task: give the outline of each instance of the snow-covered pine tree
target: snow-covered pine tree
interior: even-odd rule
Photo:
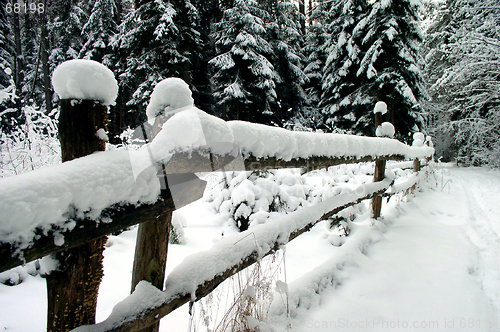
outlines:
[[[500,33],[497,28],[500,23],[500,7],[496,1],[486,0],[481,1],[459,0],[450,0],[445,6],[441,20],[431,26],[427,40],[429,66],[428,79],[433,84],[431,88],[433,109],[436,120],[435,131],[442,137],[454,136],[454,142],[458,147],[458,159],[469,165],[487,164],[500,167],[500,88],[498,64],[500,63]],[[446,150],[448,141],[439,142]]]
[[[222,12],[219,1],[191,0],[192,4],[196,7],[199,15],[199,36],[198,40],[202,43],[197,48],[197,52],[192,52],[191,63],[191,69],[193,98],[197,107],[210,114],[215,114],[215,106],[216,102],[213,94],[211,82],[211,74],[208,63],[215,55],[215,46],[213,41],[210,37],[213,24],[219,21],[222,16]]]
[[[127,111],[124,115],[124,127],[129,126],[133,128],[141,124],[145,119],[145,112],[152,89],[160,80],[172,76],[181,77],[186,80],[186,73],[189,73],[190,53],[197,51],[191,48],[192,44],[189,38],[198,36],[197,27],[197,11],[190,1],[142,0],[136,2],[135,9],[128,12],[119,27],[119,32],[113,39],[112,44],[116,59],[117,75],[121,93],[119,97],[126,105]]]
[[[5,10],[5,6],[2,5],[0,9],[0,89],[4,89],[9,87],[12,74],[12,65],[14,50],[13,39],[12,34]]]
[[[339,128],[354,133],[360,133],[371,134],[372,128],[367,132],[364,116],[371,107],[373,101],[369,97],[367,85],[368,78],[364,75],[357,76],[363,54],[360,35],[355,33],[356,26],[367,16],[368,4],[365,0],[349,0],[347,1],[336,1],[329,3],[328,22],[326,29],[329,37],[326,42],[325,47],[328,57],[323,68],[321,101],[319,106],[323,114],[326,127],[330,129]]]
[[[321,95],[321,83],[323,75],[322,69],[326,62],[328,55],[325,48],[326,41],[328,40],[329,36],[325,28],[328,12],[326,11],[324,2],[319,2],[312,10],[310,15],[311,23],[307,28],[306,34],[304,38],[304,42],[303,53],[306,57],[304,72],[308,78],[308,81],[305,88],[312,107],[318,107]]]
[[[270,16],[266,28],[268,35],[268,39],[274,51],[273,65],[281,79],[276,85],[277,103],[273,103],[273,121],[280,126],[294,116],[303,111],[308,103],[308,99],[303,87],[309,79],[303,71],[305,59],[301,49],[303,38],[300,22],[305,22],[305,17],[300,13],[295,5],[289,0],[274,0],[274,5],[275,9],[270,12]]]
[[[381,99],[387,103],[389,110],[389,121],[393,123],[396,129],[396,137],[408,141],[410,132],[423,129],[425,122],[422,100],[427,97],[422,72],[424,61],[420,53],[419,46],[423,40],[423,35],[418,22],[418,14],[422,7],[420,0],[379,0],[372,4],[370,14],[358,23],[354,35],[360,34],[364,51],[357,75],[361,79],[368,79],[366,90],[372,105]],[[364,132],[373,134],[373,120],[370,114],[372,108],[368,107],[357,128],[362,128]]]
[[[272,48],[265,38],[266,33],[265,22],[269,14],[264,10],[254,0],[234,0],[234,6],[225,10],[221,21],[215,24],[215,30],[212,35],[216,45],[216,56],[209,63],[215,72],[213,79],[214,94],[218,104],[222,106],[222,117],[226,119],[236,119],[269,124],[273,120],[272,104],[276,103],[276,84],[280,79],[270,60],[273,54]]]
[[[57,65],[67,60],[78,58],[80,51],[84,44],[84,38],[82,34],[83,25],[88,21],[89,6],[89,2],[84,0],[73,0],[53,3],[50,9],[50,16],[52,20],[48,22],[48,34],[50,42],[49,47],[50,50],[49,54],[50,72],[54,70]]]
[[[87,21],[83,26],[82,33],[85,37],[85,42],[79,53],[79,58],[89,59],[104,63],[107,67],[112,67],[112,62],[110,58],[111,49],[109,44],[111,39],[118,31],[117,23],[115,19],[118,10],[116,6],[115,0],[96,0],[93,6]]]
[[[16,91],[13,73],[15,53],[12,32],[5,10],[5,6],[2,5],[0,9],[0,112],[2,115],[0,118],[0,133],[2,133],[2,140],[7,139],[3,136],[6,134],[10,134],[17,124],[16,119],[20,116],[20,112],[18,109],[14,109],[17,100],[16,95]],[[12,112],[5,112],[7,109],[16,110]]]
[[[24,22],[21,35],[22,37],[23,50],[25,61],[24,75],[21,90],[19,93],[24,102],[25,105],[29,104],[42,105],[44,100],[44,94],[43,77],[41,59],[40,41],[41,25],[40,14],[37,12],[33,13],[28,11],[24,16]],[[29,101],[33,98],[33,102]]]

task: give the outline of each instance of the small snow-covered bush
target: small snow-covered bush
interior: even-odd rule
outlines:
[[[331,166],[329,170],[321,170],[302,175],[298,169],[287,169],[245,172],[228,172],[214,176],[205,193],[205,200],[211,203],[216,213],[218,213],[235,226],[240,232],[259,224],[265,223],[268,219],[280,214],[293,212],[301,208],[316,204],[349,190],[353,190],[361,184],[372,181],[373,169],[373,164]],[[352,207],[339,213],[347,219],[353,214],[359,213],[359,209],[363,210],[367,209],[363,207]]]
[[[263,223],[270,217],[271,213],[276,212],[286,213],[295,211],[306,203],[312,188],[306,185],[304,179],[297,170],[271,170],[267,171],[239,172],[227,172],[221,176],[219,180],[207,193],[205,197],[207,201],[211,202],[216,212],[223,214],[227,214],[239,230],[243,231],[255,225]]]
[[[57,114],[45,114],[45,111],[32,105],[28,105],[21,108],[21,118],[16,120],[17,122],[15,129],[10,132],[0,131],[0,177],[15,175],[40,168],[46,166],[50,166],[60,162],[60,143],[57,137],[58,130],[57,129]],[[5,112],[10,111],[7,110],[1,115],[6,116]],[[12,112],[18,111],[11,108]]]

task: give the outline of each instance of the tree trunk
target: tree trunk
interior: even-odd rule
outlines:
[[[165,274],[166,263],[171,222],[173,211],[175,207],[172,199],[168,199],[171,203],[171,211],[153,220],[142,223],[139,226],[137,235],[132,278],[131,294],[139,282],[144,280],[149,282],[158,289],[163,290],[163,285]],[[157,117],[153,126],[153,139],[161,130],[163,123],[161,116]],[[160,173],[163,177],[162,189],[165,193],[164,197],[171,197],[171,195],[166,176]],[[153,324],[146,328],[140,330],[140,332],[158,332],[160,324],[159,320]]]
[[[300,19],[300,27],[302,35],[305,36],[306,32],[305,20],[306,16],[305,7],[305,0],[299,0],[299,13],[303,15]]]
[[[49,46],[47,38],[47,33],[46,22],[44,21],[41,25],[41,32],[42,54],[42,62],[44,85],[45,101],[47,114],[50,114],[52,107],[52,93],[50,77],[50,73],[48,59],[48,54]]]
[[[22,85],[24,70],[23,58],[21,42],[20,27],[19,18],[19,14],[14,11],[13,10],[12,26],[14,37],[15,52],[14,69],[15,69],[14,74],[15,85],[18,93],[22,90],[21,84]]]
[[[98,290],[103,274],[102,262],[104,246],[107,238],[103,237],[53,255],[59,262],[59,269],[46,276],[47,282],[48,306],[47,331],[67,331],[85,324],[95,324],[95,316]],[[92,100],[84,100],[74,104],[71,100],[60,100],[59,134],[63,162],[88,155],[96,151],[104,151],[105,143],[96,136],[96,131],[100,128],[106,128],[106,119],[107,107],[96,103]]]

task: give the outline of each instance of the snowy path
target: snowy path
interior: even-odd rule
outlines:
[[[296,308],[297,316],[292,319],[292,331],[408,331],[412,330],[433,331],[500,331],[500,325],[500,243],[498,233],[500,222],[500,172],[481,169],[452,169],[450,171],[451,181],[445,176],[439,179],[437,188],[426,188],[408,202],[403,202],[397,207],[388,204],[385,208],[384,223],[388,226],[381,240],[369,246],[363,254],[353,255],[353,262],[339,272],[341,281],[339,285],[330,288],[321,293],[320,304],[307,309]],[[300,291],[300,279],[291,285]],[[287,264],[300,264],[300,262],[291,263],[292,258],[288,258]]]

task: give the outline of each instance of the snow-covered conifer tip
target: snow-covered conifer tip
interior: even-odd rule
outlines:
[[[166,115],[182,108],[195,105],[192,97],[192,93],[187,83],[180,78],[170,77],[159,82],[154,89],[147,107],[146,112],[149,124],[153,124],[156,116],[162,114]]]
[[[376,136],[379,137],[386,137],[393,138],[395,134],[395,129],[392,123],[388,122],[385,122],[383,123],[377,127],[376,132]]]
[[[374,108],[373,112],[376,113],[386,114],[387,112],[387,104],[385,102],[381,101],[377,102]]]
[[[102,64],[92,60],[75,59],[61,63],[54,71],[52,77],[52,84],[56,93],[58,94],[60,99],[73,99],[94,100],[99,101],[104,105],[115,105],[115,101],[118,93],[118,85],[115,79],[112,71]]]

